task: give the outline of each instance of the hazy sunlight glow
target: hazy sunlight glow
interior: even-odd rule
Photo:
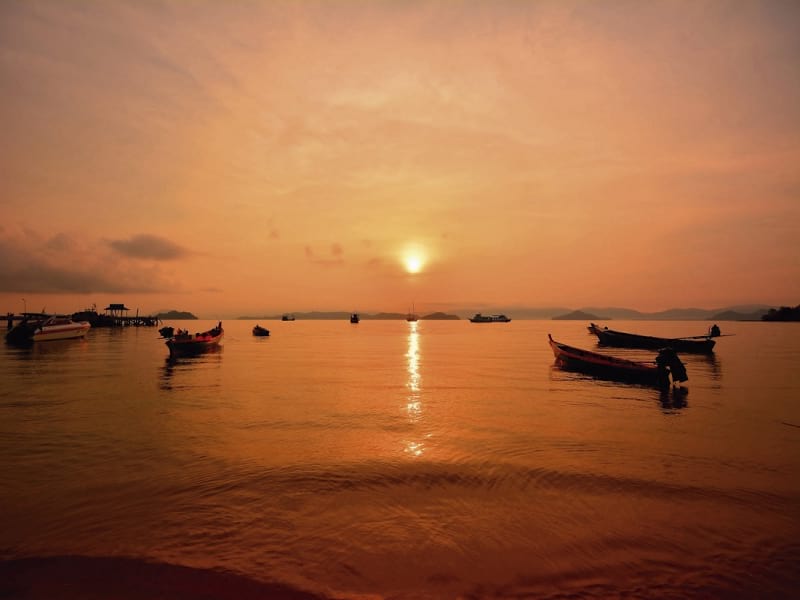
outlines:
[[[405,268],[408,273],[416,273],[420,272],[424,264],[424,260],[420,255],[416,254],[409,254],[403,258]]]

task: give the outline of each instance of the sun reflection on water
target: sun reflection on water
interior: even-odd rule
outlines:
[[[421,387],[421,378],[419,370],[420,356],[418,322],[409,322],[408,344],[406,353],[408,378],[406,384],[408,391],[406,403],[406,410],[409,422],[413,425],[419,422],[422,416]],[[411,456],[421,456],[424,451],[424,443],[407,439],[404,451]]]

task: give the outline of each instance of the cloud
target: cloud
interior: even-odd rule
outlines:
[[[310,245],[305,245],[303,250],[308,261],[314,264],[326,267],[334,267],[344,265],[344,260],[342,256],[343,252],[343,248],[341,244],[335,242],[330,245],[330,254],[331,258],[319,257]]]
[[[167,239],[152,235],[146,234],[138,234],[127,240],[112,240],[108,243],[112,248],[122,255],[133,258],[148,259],[165,261],[182,258],[189,254],[187,250]]]
[[[0,293],[90,293],[103,292],[114,293],[133,292],[146,293],[162,291],[173,286],[156,266],[143,267],[125,260],[121,260],[102,251],[103,243],[61,232],[48,238],[26,227],[11,228],[0,228],[0,282]]]

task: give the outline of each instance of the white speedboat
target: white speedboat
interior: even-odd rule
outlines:
[[[43,341],[69,339],[84,337],[91,326],[89,322],[83,321],[73,321],[69,316],[51,316],[40,324],[33,332],[31,339],[34,341]]]

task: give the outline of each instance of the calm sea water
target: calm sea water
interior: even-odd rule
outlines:
[[[30,348],[0,347],[0,598],[340,598],[797,597],[800,585],[800,324],[725,323],[713,357],[684,355],[689,377],[684,394],[600,381],[556,370],[546,336],[591,350],[597,346],[582,322],[516,321],[504,325],[460,322],[261,322],[273,332],[269,339],[251,336],[252,321],[228,321],[221,351],[171,363],[155,329],[93,330],[85,340],[43,343]],[[615,328],[667,336],[703,333],[707,322],[614,322]],[[216,322],[172,322],[199,332]],[[619,356],[653,358],[647,351],[616,351]]]

